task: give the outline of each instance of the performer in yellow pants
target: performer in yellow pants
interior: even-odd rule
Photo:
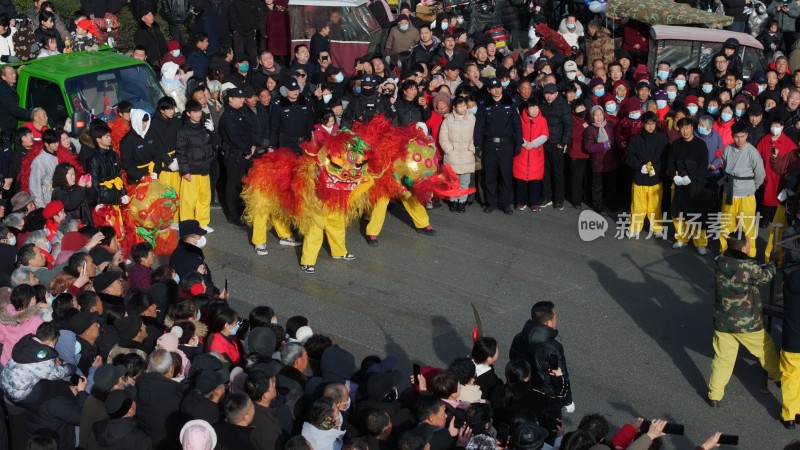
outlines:
[[[765,250],[764,261],[769,262],[770,258],[775,242],[780,242],[783,238],[783,232],[787,225],[786,210],[784,205],[780,204],[777,209],[770,225],[768,241]],[[779,246],[778,249],[778,266],[782,266],[783,262],[783,248]],[[763,217],[759,220],[768,220]]]
[[[210,222],[210,206],[211,200],[210,175],[187,174],[183,178],[180,184],[179,196],[180,200],[179,205],[179,212],[182,220],[189,220],[193,219],[198,221],[200,226],[204,228],[208,226]]]
[[[417,232],[429,235],[434,235],[435,231],[430,225],[429,217],[425,208],[415,197],[401,198],[402,203],[412,220]],[[380,198],[373,207],[366,230],[367,240],[369,245],[376,246],[378,243],[377,237],[381,231],[385,221],[388,206],[390,198]]]
[[[645,217],[649,220],[651,233],[662,233],[664,229],[661,221],[662,184],[659,183],[653,186],[648,186],[638,185],[634,183],[632,187],[630,227],[629,229],[631,233],[636,234],[640,233],[643,229]]]
[[[779,365],[778,357],[772,337],[763,329],[758,331],[745,333],[727,333],[719,331],[714,331],[713,346],[715,353],[712,363],[712,370],[709,382],[708,399],[717,401],[721,400],[724,394],[724,390],[732,375],[740,344],[746,348],[759,362],[771,379],[777,382],[781,380],[781,371]]]
[[[301,261],[300,259],[301,268],[308,273],[314,273],[318,255],[323,243],[324,237],[327,237],[333,259],[351,260],[356,258],[353,255],[348,253],[346,247],[346,223],[343,214],[339,212],[335,212],[325,216],[321,216],[317,218],[305,234],[302,247]]]
[[[298,246],[302,244],[294,238],[290,227],[282,220],[275,217],[270,218],[269,214],[257,214],[253,219],[253,230],[251,242],[255,247],[258,254],[263,256],[269,254],[266,247],[268,235],[268,225],[271,219],[272,225],[277,236],[279,237],[281,245],[294,246]]]
[[[165,166],[161,171],[158,177],[159,181],[173,187],[179,195],[179,202],[182,201],[182,189],[181,191],[182,178],[180,172],[176,171],[169,171]],[[180,215],[180,209],[173,220],[177,223],[184,217]],[[172,159],[175,155],[175,151],[167,153]],[[204,226],[200,220],[198,219],[202,226]],[[210,183],[209,185],[209,191],[210,189]],[[209,203],[209,209],[210,207],[210,201]]]
[[[756,244],[755,240],[758,226],[755,222],[756,214],[756,200],[755,195],[744,197],[733,197],[731,204],[727,204],[727,195],[723,195],[720,219],[720,253],[724,253],[727,248],[727,236],[736,231],[737,229],[747,236],[750,244],[750,250],[747,256],[755,257],[757,252]]]
[[[672,221],[676,231],[674,236],[676,241],[677,242],[685,244],[691,239],[696,248],[704,248],[708,246],[708,241],[705,229],[702,229],[702,223],[695,221],[691,221],[691,217],[682,218],[680,216],[672,218]],[[675,190],[675,185],[673,184],[671,188],[671,196],[674,200]],[[690,219],[687,224],[687,219]]]
[[[781,382],[782,403],[781,418],[785,421],[794,421],[796,416],[800,413],[800,353],[788,352],[781,349],[780,358]]]

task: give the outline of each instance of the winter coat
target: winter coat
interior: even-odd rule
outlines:
[[[713,129],[721,136],[723,147],[734,144],[733,143],[732,127],[735,122],[733,119],[726,122],[724,122],[720,119],[716,119],[713,125]]]
[[[151,440],[147,433],[141,428],[139,423],[136,418],[130,417],[124,417],[117,419],[107,419],[94,424],[89,437],[87,450],[149,450],[154,448]]]
[[[560,367],[565,377],[569,376],[563,347],[560,341],[556,339],[559,331],[546,325],[536,323],[532,320],[528,320],[521,331],[513,339],[509,351],[509,359],[523,358],[530,364],[532,371],[531,385],[548,393],[556,393],[556,388],[550,375],[549,360],[550,355],[557,355]]]
[[[52,196],[52,200],[61,200],[64,204],[64,208],[67,218],[78,220],[84,225],[92,225],[93,221],[91,213],[91,208],[97,201],[97,193],[95,189],[81,187],[76,184],[68,188],[62,187],[55,187]]]
[[[200,265],[206,265],[206,272],[203,276],[209,293],[213,292],[214,287],[211,276],[210,270],[205,263],[203,250],[198,247],[183,241],[181,241],[173,252],[169,260],[169,264],[176,272],[181,277],[185,276],[187,273],[196,271]]]
[[[311,444],[313,449],[318,450],[341,450],[343,442],[342,438],[346,432],[338,429],[324,430],[317,428],[307,421],[303,425],[301,435]]]
[[[705,188],[708,163],[708,148],[702,140],[695,138],[688,142],[682,138],[672,142],[668,154],[668,160],[665,172],[668,178],[672,178],[676,175],[689,177],[691,182],[689,185],[675,185],[674,194],[671,204],[670,214],[674,218],[683,213],[685,218],[689,214],[698,214],[703,215],[708,213],[712,199]]]
[[[217,449],[234,450],[256,450],[253,443],[252,434],[254,430],[252,426],[241,426],[230,423],[226,421],[221,421],[213,426],[217,436]]]
[[[68,376],[75,372],[75,365],[57,365],[55,358],[57,354],[53,348],[41,343],[34,335],[26,335],[15,345],[12,354],[12,359],[9,360],[0,376],[0,384],[7,398],[16,403],[21,402],[27,398],[38,381],[43,379],[50,380],[57,380]]]
[[[439,130],[439,144],[443,154],[443,162],[450,165],[457,174],[475,173],[475,160],[474,129],[476,120],[475,116],[469,113],[462,117],[458,117],[454,112],[450,112],[444,119]]]
[[[796,28],[796,20],[800,15],[800,5],[796,0],[792,0],[786,3],[778,1],[772,1],[770,5],[767,8],[768,15],[778,22],[779,29],[784,32],[795,32]],[[780,12],[777,11],[777,6],[784,5],[789,7],[788,13]],[[765,52],[769,50],[765,45]]]
[[[164,55],[168,53],[167,42],[157,22],[154,22],[150,28],[141,23],[139,27],[134,34],[134,43],[138,46],[144,46],[147,51],[147,62],[151,64],[154,68],[160,67],[160,62]]]
[[[205,127],[203,123],[195,124],[187,121],[178,131],[177,134],[176,155],[180,173],[184,174],[209,175],[211,168],[211,163],[214,157],[214,151],[211,142],[211,134]]]
[[[4,305],[0,305],[0,344],[2,344],[2,353],[0,353],[0,365],[4,366],[7,365],[12,356],[12,352],[15,345],[25,336],[29,334],[35,334],[38,327],[43,323],[38,306],[34,305],[25,308],[18,312],[10,302]]]
[[[592,124],[584,130],[584,149],[591,154],[592,172],[599,173],[603,173],[613,171],[618,167],[620,158],[614,144],[614,129],[609,120],[606,120],[604,126],[606,132],[608,136],[608,143],[609,147],[606,148],[605,144],[598,142],[599,129],[596,125]]]
[[[621,49],[629,52],[649,52],[649,26],[641,22],[633,20],[629,20],[624,26],[623,28]],[[591,63],[592,59],[588,59],[586,63]]]
[[[586,39],[586,61],[590,62],[596,59],[602,59],[607,64],[611,63],[614,59],[614,41],[609,30],[604,27],[596,32],[595,36],[591,36],[587,33],[585,37]]]
[[[161,11],[170,24],[182,24],[186,22],[189,17],[191,17],[191,8],[189,0],[161,0],[162,9]]]
[[[324,128],[321,124],[315,124],[312,134],[312,141],[316,144],[320,145],[326,141],[331,135],[336,133],[340,130],[338,126],[335,122],[332,127],[330,132]]]
[[[777,141],[773,141],[771,134],[763,137],[756,147],[763,161],[766,162],[770,161],[773,145],[778,151],[778,158],[797,149],[797,145],[788,137],[782,132]],[[765,163],[765,169],[766,175],[761,188],[762,200],[761,204],[765,206],[774,207],[780,206],[777,198],[780,181],[780,176],[772,169],[768,163]]]
[[[432,41],[430,45],[426,46],[420,42],[419,42],[411,48],[411,64],[428,64],[435,58],[441,46],[441,43],[438,37],[432,35]]]
[[[726,15],[733,18],[734,22],[744,22],[747,18],[747,14],[744,13],[744,9],[746,4],[746,0],[721,0]]]
[[[789,56],[789,70],[793,73],[800,68],[800,40],[796,40],[792,45],[791,52]]]
[[[708,152],[708,164],[716,166],[716,170],[708,171],[708,176],[717,175],[722,165],[722,151],[724,147],[720,135],[712,129],[708,135],[701,135],[699,132],[695,131],[695,137],[701,139],[706,145]]]
[[[579,47],[579,38],[584,37],[584,28],[580,21],[575,21],[575,27],[571,31],[567,26],[567,19],[565,18],[561,20],[558,29],[558,33],[562,35],[567,43],[572,47]]]
[[[136,382],[136,400],[137,408],[136,417],[143,423],[143,429],[151,439],[152,447],[158,449],[180,449],[179,436],[180,430],[185,421],[180,412],[180,405],[183,399],[182,385],[177,382],[167,378],[157,373],[149,372],[140,376]]]
[[[10,62],[9,59],[11,57],[16,57],[16,51],[15,51],[13,38],[17,28],[9,27],[6,33],[0,36],[0,61],[5,62]]]
[[[86,392],[79,392],[76,396],[72,393],[67,382],[60,380],[41,380],[36,385],[28,400],[27,406],[25,410],[25,425],[28,432],[32,434],[42,430],[48,430],[56,435],[59,450],[74,450],[77,444],[75,429],[79,424],[80,413],[87,396]]]
[[[154,131],[152,117],[146,132],[141,129],[141,122],[142,110],[133,110],[132,115],[132,130],[121,140],[120,149],[122,166],[127,175],[128,183],[132,184],[139,183],[144,178],[153,173],[159,174],[166,158],[162,158],[162,151]]]
[[[571,159],[586,159],[590,158],[590,154],[586,152],[583,146],[583,139],[584,125],[586,122],[584,118],[576,116],[572,113],[572,133],[568,149],[568,154]]]
[[[260,14],[259,7],[262,2],[255,0],[239,0],[231,2],[230,17],[230,29],[235,33],[245,36],[251,36],[256,32],[259,25]]]
[[[784,43],[781,30],[773,35],[772,36],[767,28],[758,35],[757,40],[764,46],[764,56],[765,60],[772,60],[775,52],[779,52],[785,53],[784,47]],[[796,5],[797,4],[794,0],[792,3]]]
[[[257,448],[265,450],[278,450],[282,448],[284,441],[288,438],[281,428],[280,421],[277,409],[273,408],[268,408],[258,403],[254,403],[255,413],[251,426],[255,429],[251,436],[253,441]]]
[[[203,420],[213,425],[222,419],[224,420],[219,404],[215,403],[205,396],[201,394],[199,390],[192,388],[186,395],[181,404],[180,410],[187,420]]]
[[[523,29],[520,17],[520,9],[517,5],[512,4],[510,0],[504,0],[497,2],[495,7],[501,10],[501,21],[504,28],[508,30],[519,30]]]
[[[641,120],[634,120],[624,115],[617,123],[614,128],[615,135],[614,140],[617,147],[620,151],[621,156],[624,157],[626,151],[633,137],[641,132],[643,127]]]
[[[206,346],[208,352],[215,351],[227,359],[231,363],[231,367],[238,365],[243,352],[241,343],[236,336],[225,336],[220,333],[214,333],[207,339]]]
[[[259,32],[263,36],[268,36],[267,43],[267,48],[274,56],[285,56],[290,54],[290,35],[289,16],[287,10],[288,0],[275,0],[273,9],[269,9],[263,4],[260,10]]]
[[[92,187],[97,190],[98,194],[97,202],[101,204],[116,205],[120,205],[122,197],[127,194],[121,179],[122,172],[117,153],[112,149],[97,149],[88,161],[88,172],[91,176]]]
[[[29,191],[33,196],[37,208],[43,208],[51,201],[52,195],[52,178],[55,168],[58,163],[58,158],[53,154],[46,151],[41,151],[32,162],[30,168],[30,174],[28,184]]]
[[[714,330],[726,333],[748,333],[763,330],[763,320],[762,305],[759,287],[769,283],[776,272],[775,264],[771,263],[763,265],[739,251],[730,249],[715,259],[715,301]]]
[[[407,101],[404,97],[399,96],[393,106],[396,112],[393,122],[394,126],[405,126],[414,123],[427,121],[430,117],[432,111],[428,108],[424,108],[419,105],[416,97],[411,101]]]
[[[521,113],[521,123],[523,140],[532,143],[533,147],[529,148],[522,147],[521,152],[514,157],[512,169],[513,177],[523,181],[543,180],[545,162],[544,159],[544,144],[549,137],[547,125],[547,119],[540,113],[536,118],[530,118],[526,110]]]
[[[633,171],[633,183],[639,186],[655,186],[661,182],[661,178],[666,160],[667,151],[669,143],[665,134],[657,130],[652,133],[643,131],[632,138],[624,157],[627,164]],[[651,177],[650,173],[643,174],[640,169],[648,163],[651,164],[654,173]]]
[[[561,144],[568,145],[572,138],[573,115],[570,106],[562,95],[558,95],[551,105],[545,101],[540,103],[541,115],[547,119],[547,127],[549,134],[548,144]]]
[[[390,31],[386,42],[385,47],[390,50],[392,55],[396,55],[403,52],[409,51],[411,47],[419,41],[419,30],[412,25],[409,25],[409,29],[405,32],[400,30],[397,26],[393,27]]]

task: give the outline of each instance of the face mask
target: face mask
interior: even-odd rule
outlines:
[[[582,94],[582,90],[576,90],[576,98],[580,98]]]
[[[674,81],[679,90],[683,90],[686,85],[686,80],[680,79]]]
[[[580,75],[579,75],[576,77],[578,81],[585,84],[586,78],[584,76]]]
[[[617,101],[621,102],[626,99],[625,98],[621,96],[617,96],[619,95],[615,96],[615,97]]]
[[[346,407],[340,410],[342,411],[346,411],[350,408],[351,404],[351,400],[349,396],[348,395],[347,404],[346,402]]]
[[[402,31],[407,31],[409,29],[409,25],[400,25],[399,28]]]
[[[237,334],[239,330],[240,326],[241,325],[237,322],[234,326],[232,330],[231,329],[231,334],[232,336]]]
[[[323,97],[323,102],[327,104],[332,98],[332,94],[324,94]]]
[[[698,126],[698,130],[699,134],[704,135],[708,135],[710,132],[710,130],[704,127],[700,126]]]
[[[356,86],[354,89],[355,94],[360,94],[362,92],[362,88],[360,86]]]
[[[732,115],[729,113],[722,113],[720,117],[722,121],[723,122],[727,122],[731,120],[732,120]]]
[[[735,113],[736,117],[741,117],[743,116],[745,111],[743,110],[735,110]]]
[[[765,107],[765,112],[770,112],[773,108],[774,107]]]
[[[657,77],[661,80],[663,81],[667,79],[669,74],[669,72],[667,71],[657,71]]]
[[[239,68],[240,72],[245,72],[249,71],[249,63],[245,63],[247,62],[240,64]]]
[[[82,346],[80,342],[76,340],[74,348],[75,348],[75,355],[80,354],[81,350],[82,350]]]
[[[180,284],[180,276],[176,273],[174,273],[172,278],[175,282],[176,284]]]
[[[17,240],[16,236],[12,236],[12,237],[8,239],[8,244],[12,246],[16,246]]]
[[[575,115],[580,118],[584,118],[586,114],[586,111],[579,111],[581,112],[576,112]]]
[[[759,94],[763,93],[763,92],[766,88],[766,86],[762,85],[757,85]]]
[[[441,24],[441,28],[443,31],[448,29],[449,25],[449,23],[448,22],[444,22]]]
[[[66,123],[64,127],[64,131],[68,132],[66,133],[71,133],[72,131],[72,124],[70,123]]]
[[[276,325],[278,324],[278,321],[276,317],[273,317],[271,321],[271,324]]]
[[[673,100],[676,98],[677,94],[677,92],[673,91],[669,91],[667,92],[668,98],[669,100]]]
[[[47,242],[46,245],[46,251],[49,253],[53,252],[52,251],[52,244],[49,242]]]
[[[707,112],[710,114],[714,114],[718,111],[718,107],[709,106],[707,109]]]
[[[571,30],[575,28],[576,26],[576,25],[572,23],[568,23],[567,22],[566,27]]]
[[[616,112],[617,111],[617,107],[616,103],[612,103],[605,106],[605,109],[607,113],[612,114]]]
[[[771,130],[772,135],[777,137],[778,136],[781,134],[782,130],[782,128],[780,127],[772,127]]]
[[[195,245],[199,248],[202,248],[206,245],[207,241],[205,236],[201,236],[198,240]]]
[[[641,113],[640,111],[636,111],[634,112],[630,112],[628,116],[630,119],[637,120],[641,117]]]
[[[667,101],[665,100],[656,100],[656,102],[658,109],[662,109],[666,108],[667,104]]]
[[[689,111],[691,116],[693,116],[697,113],[698,109],[698,107],[696,106],[687,106],[687,110]]]
[[[174,50],[171,52],[172,56],[177,58],[180,54],[180,50]]]
[[[576,78],[577,74],[576,72],[568,72],[566,75],[569,80],[574,80]]]
[[[596,97],[601,97],[605,94],[605,90],[604,89],[594,90],[593,92]]]
[[[52,301],[53,302],[55,297],[51,294],[48,292],[46,295],[46,301],[48,305],[52,305]]]
[[[478,109],[476,105],[475,107],[468,108],[468,112],[474,115],[477,114]]]
[[[506,81],[501,81],[501,86],[504,88],[508,87],[510,83],[510,80]]]
[[[704,93],[709,94],[713,91],[713,86],[711,85],[707,85],[703,84],[701,89]]]

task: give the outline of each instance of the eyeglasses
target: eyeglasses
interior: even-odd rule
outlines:
[[[296,73],[295,75],[299,77],[307,77],[307,74],[303,73]]]

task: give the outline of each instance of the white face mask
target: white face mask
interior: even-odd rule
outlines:
[[[199,248],[203,248],[206,245],[207,241],[205,236],[201,236],[198,240],[195,245]]]
[[[174,50],[171,52],[172,56],[177,58],[180,54],[180,50]]]
[[[777,137],[778,136],[780,135],[782,131],[782,127],[771,127],[771,131],[772,135]]]

